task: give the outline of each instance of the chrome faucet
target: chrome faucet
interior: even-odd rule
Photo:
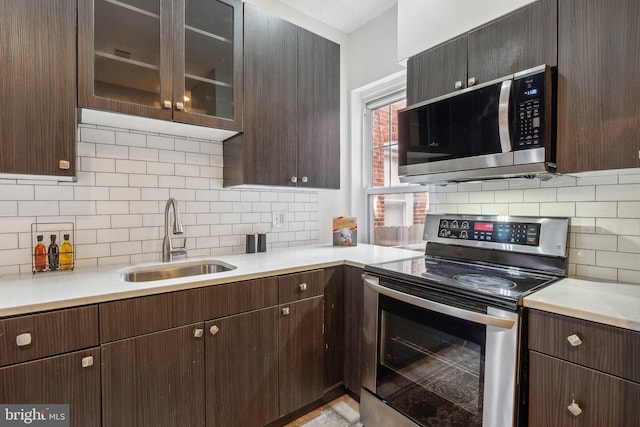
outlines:
[[[187,255],[186,240],[185,236],[183,247],[174,249],[172,245],[171,238],[172,234],[183,235],[184,231],[184,226],[181,220],[176,200],[174,198],[170,198],[166,201],[164,216],[165,232],[163,240],[162,258],[163,262],[169,262],[173,260],[173,255]],[[169,211],[171,207],[173,207],[174,215],[174,219],[172,229],[172,233],[169,230]]]

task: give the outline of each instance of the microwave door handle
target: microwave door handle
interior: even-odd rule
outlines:
[[[368,279],[365,279],[365,284],[374,291],[387,296],[404,302],[416,306],[443,314],[477,323],[504,329],[511,329],[516,321],[491,315],[475,312],[444,304],[418,297],[388,288],[377,284]]]
[[[512,80],[510,79],[502,82],[499,99],[498,114],[499,135],[502,152],[504,153],[512,151],[512,148],[509,125],[509,115],[511,95]]]

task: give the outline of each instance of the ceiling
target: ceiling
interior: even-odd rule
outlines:
[[[280,2],[303,14],[321,22],[325,23],[343,32],[349,34],[358,28],[397,4],[397,0],[280,0]]]

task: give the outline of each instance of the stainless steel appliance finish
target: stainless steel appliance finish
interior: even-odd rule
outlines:
[[[503,427],[517,425],[522,411],[519,395],[524,390],[520,373],[522,310],[520,304],[522,297],[566,275],[568,218],[554,218],[445,215],[427,215],[425,227],[425,256],[365,267],[363,338],[363,373],[361,419],[365,425],[423,426],[428,425]]]
[[[408,107],[399,111],[399,175],[401,182],[425,183],[434,182],[458,182],[462,181],[548,174],[555,173],[555,87],[553,69],[543,65],[538,67],[475,86]]]

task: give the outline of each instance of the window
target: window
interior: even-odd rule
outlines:
[[[428,193],[423,191],[423,186],[403,184],[398,180],[398,136],[397,112],[406,106],[406,100],[403,93],[397,93],[367,104],[365,111],[365,121],[367,130],[364,134],[366,139],[365,147],[369,147],[369,184],[366,192],[369,210],[370,240],[373,244],[424,249],[422,238],[425,218],[428,208]]]

